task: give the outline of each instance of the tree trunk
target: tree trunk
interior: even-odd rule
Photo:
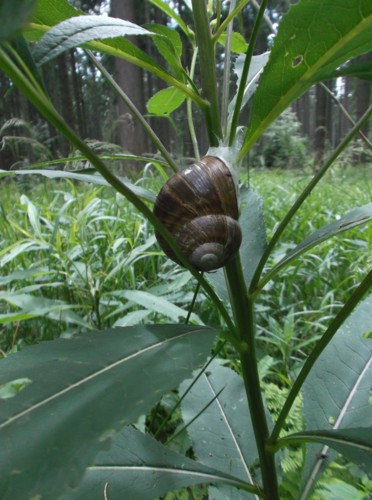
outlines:
[[[327,132],[326,123],[326,94],[323,88],[318,84],[315,91],[315,121],[314,146],[314,169],[316,170],[320,168],[323,158],[325,150],[326,136]]]
[[[61,105],[60,110],[63,117],[70,126],[74,127],[75,122],[74,115],[73,105],[71,92],[70,83],[67,60],[67,54],[65,53],[58,57],[58,78],[60,90],[61,101]],[[62,153],[66,156],[68,156],[70,150],[70,146],[67,140],[63,139],[63,141],[61,144]]]
[[[358,78],[356,81],[355,92],[354,96],[356,101],[356,113],[355,120],[358,121],[363,115],[367,109],[370,105],[371,99],[371,85],[370,81]],[[359,150],[354,153],[353,158],[353,164],[357,165],[361,163],[365,163],[367,159],[366,151],[364,150],[365,144],[359,137],[358,142],[360,146]],[[368,53],[363,55],[358,58],[358,62],[367,62],[372,61],[372,53]],[[362,130],[363,134],[368,137],[370,121],[367,121],[363,127]]]
[[[360,119],[370,105],[371,97],[371,84],[369,80],[361,79],[358,78],[356,81],[355,93],[356,105],[356,122]],[[359,62],[367,62],[372,61],[372,52],[360,56],[357,60]],[[362,130],[366,136],[368,134],[369,126],[369,122],[367,121],[364,126]]]
[[[143,73],[141,69],[136,66],[121,59],[116,58],[116,78],[119,84],[140,111],[141,113],[145,113],[144,84]],[[149,148],[147,138],[144,133],[142,128],[132,117],[122,101],[120,100],[118,105],[120,118],[119,133],[120,144],[129,152],[135,154],[144,154]],[[140,17],[144,10],[143,0],[111,0],[111,16],[121,18],[133,22],[140,25],[142,20]],[[130,41],[133,43],[138,43],[137,37],[131,37]],[[130,165],[131,169],[135,165]]]

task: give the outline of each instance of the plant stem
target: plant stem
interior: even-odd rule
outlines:
[[[110,85],[123,101],[132,115],[142,127],[153,143],[158,149],[162,155],[174,172],[177,172],[178,169],[176,164],[171,156],[155,132],[144,118],[142,114],[124,91],[117,83],[99,60],[94,55],[90,50],[85,50],[88,57],[99,70]]]
[[[261,392],[255,346],[255,325],[254,304],[252,298],[247,293],[239,254],[226,267],[225,271],[229,289],[231,302],[240,345],[239,353],[252,424],[259,456],[264,492],[269,500],[279,500],[278,484],[273,451],[268,450],[266,445],[269,438],[269,431]]]
[[[261,6],[256,18],[247,51],[239,87],[237,95],[236,102],[232,119],[230,130],[229,145],[232,146],[234,142],[235,137],[240,113],[246,85],[249,70],[258,33],[268,0],[262,0]]]
[[[198,144],[193,120],[192,111],[192,100],[187,98],[187,117],[189,129],[191,140],[193,145],[194,155],[197,161],[200,161],[200,156]],[[190,78],[192,79],[194,78],[195,68],[198,52],[197,46],[194,50],[191,63],[190,72]]]
[[[256,295],[273,276],[269,271],[267,276],[258,283],[264,267],[274,247],[280,238],[290,221],[317,184],[322,178],[333,163],[370,117],[372,113],[372,106],[370,106],[365,113],[350,131],[333,153],[328,160],[319,171],[311,180],[304,190],[297,199],[283,219],[271,239],[257,267],[250,286],[250,293]]]
[[[227,32],[224,59],[223,84],[222,92],[221,111],[221,116],[222,122],[221,124],[223,132],[223,136],[225,136],[227,129],[227,115],[229,99],[229,88],[231,76],[230,74],[231,64],[231,42],[233,29],[233,25],[231,22],[227,27]],[[235,9],[236,0],[231,0],[229,10],[229,14]]]
[[[221,35],[225,31],[226,27],[230,24],[241,11],[249,2],[251,0],[241,0],[237,7],[233,7],[233,9],[230,8],[228,16],[227,16],[218,28],[213,36],[213,42],[216,43]]]
[[[222,135],[221,130],[217,91],[216,63],[215,58],[214,45],[211,34],[210,29],[206,4],[204,0],[192,0],[194,22],[199,52],[200,76],[204,95],[209,102],[210,106],[206,111],[206,118],[209,141],[211,146],[218,146]]]
[[[337,105],[352,126],[355,126],[355,122],[351,116],[348,111],[343,105],[341,101],[332,91],[332,90],[327,87],[324,82],[319,82],[319,84],[323,89]],[[364,134],[362,130],[359,130],[359,134],[362,139],[369,148],[372,148],[372,144],[366,135]]]
[[[280,413],[273,430],[270,439],[270,443],[274,444],[278,437],[287,416],[306,378],[316,361],[334,336],[339,328],[357,305],[364,295],[372,285],[372,271],[370,271],[351,296],[333,320],[307,359],[292,387],[284,405]]]
[[[107,167],[104,163],[90,148],[69,126],[55,108],[41,87],[28,78],[19,66],[23,67],[24,63],[17,53],[7,44],[0,44],[0,68],[10,77],[12,81],[30,101],[43,116],[72,144],[77,148],[107,181],[113,187],[120,193],[142,213],[146,218],[166,240],[177,257],[202,286],[206,293],[211,299],[224,319],[229,330],[235,332],[235,327],[227,310],[210,285],[197,270],[193,268],[184,255],[167,229],[159,222],[154,214],[142,200],[118,178]]]

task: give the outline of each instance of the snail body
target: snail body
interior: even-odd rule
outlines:
[[[239,249],[242,238],[241,230],[238,222],[239,210],[236,185],[231,170],[220,158],[213,156],[206,156],[199,161],[189,166],[172,176],[163,187],[157,197],[154,208],[154,213],[157,217],[169,230],[192,265],[200,271],[211,271],[224,266],[230,261]],[[160,235],[156,233],[157,240],[167,256],[176,262],[181,264],[167,243]]]

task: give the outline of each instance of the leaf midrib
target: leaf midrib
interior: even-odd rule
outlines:
[[[358,33],[364,30],[364,24],[366,30],[369,24],[372,24],[372,15],[365,18],[362,17],[361,21],[335,44],[322,56],[318,60],[315,64],[308,68],[308,69],[289,90],[289,91],[282,96],[272,110],[260,124],[241,150],[240,157],[244,157],[250,148],[251,146],[272,121],[276,118],[278,107],[280,110],[284,104],[284,107],[295,99],[296,95],[301,92],[302,88],[313,83],[312,79],[318,70],[320,70],[322,66],[327,64],[331,59],[348,41],[353,39]]]
[[[195,334],[199,330],[192,330],[168,339],[163,340],[125,357],[114,362],[74,383],[28,408],[11,417],[0,425],[0,431],[15,421],[26,415],[28,415],[39,408],[60,397],[80,386],[115,368],[121,364],[137,357],[160,346],[180,339],[191,334]]]

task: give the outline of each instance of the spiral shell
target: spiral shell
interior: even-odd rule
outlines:
[[[154,208],[154,213],[157,217],[167,228],[178,243],[192,265],[200,271],[210,271],[225,266],[233,257],[239,249],[242,238],[241,230],[238,222],[239,210],[236,187],[230,168],[219,158],[212,156],[205,156],[200,161],[189,166],[172,176],[158,194]],[[181,264],[164,239],[156,232],[157,240],[167,256],[177,263]]]

